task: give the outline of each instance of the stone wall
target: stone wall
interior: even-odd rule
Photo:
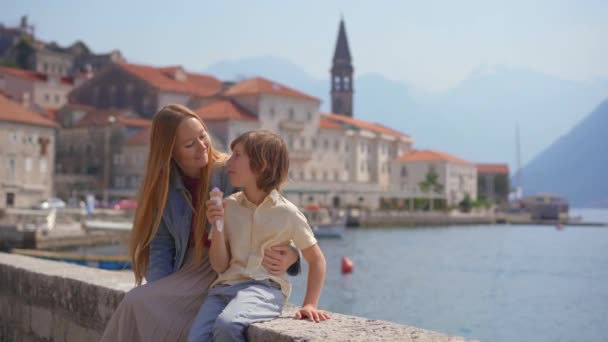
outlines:
[[[69,264],[4,253],[0,253],[0,341],[51,341],[55,342],[72,341],[98,341],[105,325],[123,296],[133,285],[132,273],[108,271]],[[332,320],[317,324],[293,319],[295,307],[289,305],[281,317],[272,321],[251,326],[248,331],[249,341],[414,341],[418,342],[435,341],[464,341],[464,339],[417,328],[388,322],[336,314],[332,314]]]

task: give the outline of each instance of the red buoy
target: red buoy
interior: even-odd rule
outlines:
[[[352,273],[353,269],[353,262],[347,257],[345,255],[342,259],[341,268],[343,274],[347,274]]]

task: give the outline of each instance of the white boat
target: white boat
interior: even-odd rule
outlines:
[[[332,217],[328,209],[315,205],[307,205],[302,211],[306,217],[311,228],[316,238],[341,238],[344,232],[346,225],[346,217],[342,216]]]

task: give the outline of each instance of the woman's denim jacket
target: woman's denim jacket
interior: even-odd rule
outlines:
[[[167,200],[157,232],[150,245],[149,266],[145,277],[147,282],[152,282],[172,274],[182,267],[187,249],[190,235],[192,216],[193,212],[188,202],[191,198],[190,194],[183,184],[180,172],[175,164],[171,170]],[[210,189],[216,186],[227,195],[234,193],[236,189],[230,185],[225,166],[219,166],[213,168],[211,180]],[[292,276],[300,274],[300,262],[301,256],[298,250],[299,260],[289,268],[287,273]]]

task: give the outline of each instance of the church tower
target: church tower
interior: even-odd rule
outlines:
[[[331,71],[331,89],[332,113],[353,117],[353,73],[354,72],[344,22],[341,18]]]

